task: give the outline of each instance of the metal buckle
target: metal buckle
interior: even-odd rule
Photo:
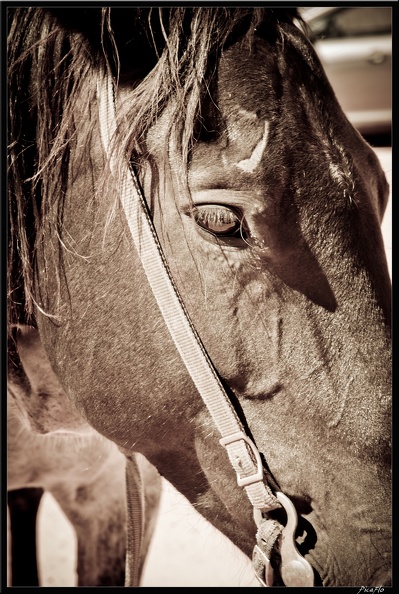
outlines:
[[[253,483],[259,482],[263,480],[263,467],[260,455],[255,445],[248,437],[245,433],[241,432],[236,433],[231,435],[220,439],[219,442],[223,447],[225,447],[230,444],[241,440],[245,441],[250,447],[254,455],[256,460],[257,468],[256,473],[247,477],[240,477],[237,471],[237,482],[240,487],[247,486]]]

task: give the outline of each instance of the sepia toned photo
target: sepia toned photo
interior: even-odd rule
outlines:
[[[391,380],[392,175],[392,26],[394,5],[291,6],[287,3],[176,3],[6,3],[1,6],[6,35],[7,187],[7,552],[3,575],[6,587],[345,587],[358,594],[382,592],[392,586]]]

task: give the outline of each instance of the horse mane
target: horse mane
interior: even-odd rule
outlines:
[[[42,240],[43,222],[54,207],[59,214],[58,225],[62,225],[62,205],[68,182],[68,165],[72,148],[82,124],[76,114],[76,105],[83,92],[86,101],[96,103],[96,73],[107,73],[114,78],[116,84],[130,85],[129,112],[125,114],[119,133],[119,148],[125,158],[145,159],[145,139],[147,132],[165,108],[173,101],[169,132],[175,135],[183,171],[187,169],[188,155],[201,121],[201,104],[210,87],[221,52],[240,38],[251,40],[256,35],[275,35],[279,22],[292,22],[298,15],[295,9],[267,9],[263,7],[180,6],[169,8],[138,7],[130,8],[58,8],[53,5],[48,7],[15,7],[9,9],[8,63],[9,97],[9,221],[8,310],[10,323],[34,323],[34,278],[36,245]]]

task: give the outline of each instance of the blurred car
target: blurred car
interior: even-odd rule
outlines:
[[[339,101],[349,120],[363,134],[385,134],[391,132],[392,108],[392,74],[391,63],[392,51],[391,8],[386,6],[341,6],[339,7],[314,7],[301,9],[302,16],[310,28],[312,41]]]

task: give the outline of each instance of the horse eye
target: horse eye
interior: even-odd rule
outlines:
[[[196,223],[202,228],[213,235],[222,237],[239,235],[242,227],[242,216],[240,217],[236,211],[230,208],[219,205],[202,205],[194,207],[193,211],[193,216]]]

